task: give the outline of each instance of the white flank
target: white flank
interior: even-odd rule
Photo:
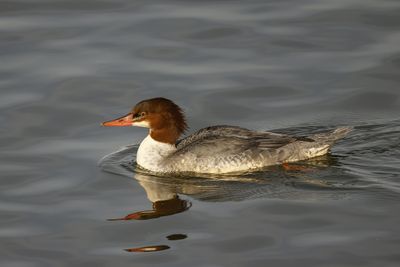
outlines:
[[[324,146],[314,148],[310,148],[307,152],[307,154],[308,158],[317,157],[317,156],[321,156],[327,153],[329,148],[329,145],[322,145]]]

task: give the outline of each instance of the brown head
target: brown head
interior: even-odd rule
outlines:
[[[153,99],[144,100],[135,105],[131,112],[124,116],[113,120],[102,123],[103,126],[136,126],[150,128],[150,134],[153,139],[165,143],[175,144],[180,135],[187,129],[186,121],[182,110],[180,107],[170,100],[165,98],[151,98]]]

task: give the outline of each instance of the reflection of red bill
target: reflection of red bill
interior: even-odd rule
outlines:
[[[125,249],[125,251],[130,252],[152,252],[165,250],[170,248],[169,246],[165,245],[159,245],[155,246],[148,246],[136,248],[133,248]]]
[[[130,220],[142,220],[154,218],[160,217],[161,216],[155,213],[157,212],[153,210],[149,210],[147,211],[141,211],[133,213],[121,218],[117,218],[107,219],[109,221]]]
[[[310,167],[304,166],[296,164],[286,163],[282,163],[282,167],[287,171],[301,171],[308,172],[314,170]]]

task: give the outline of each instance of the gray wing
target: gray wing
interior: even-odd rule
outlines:
[[[214,127],[204,128],[182,140],[177,145],[177,151],[170,155],[166,160],[166,164],[173,169],[178,169],[192,171],[211,173],[222,172],[241,171],[247,169],[257,168],[266,165],[274,164],[278,160],[279,148],[295,142],[300,139],[291,136],[266,132],[255,132],[244,128],[229,126],[212,126]]]
[[[217,152],[224,148],[232,152],[244,151],[250,148],[258,148],[263,150],[270,149],[275,149],[299,140],[304,141],[314,141],[310,139],[297,137],[292,137],[287,135],[268,132],[260,132],[248,130],[249,129],[233,126],[214,126],[210,127],[204,128],[193,134],[179,141],[177,145],[178,150],[186,150],[189,145],[191,150],[197,147],[202,146]],[[217,145],[215,144],[221,144],[221,147]],[[211,147],[215,145],[215,149]]]
[[[189,143],[185,143],[180,145],[177,150],[176,155],[183,155],[189,153],[196,156],[196,158],[210,157],[223,157],[229,155],[241,153],[244,151],[257,147],[257,143],[254,141],[249,141],[243,138],[232,136],[222,136],[208,135],[207,137],[201,138],[196,139]]]
[[[252,132],[251,131],[247,129],[239,127],[233,126],[226,126],[223,125],[219,126],[213,126],[201,129],[198,131],[178,141],[176,145],[178,149],[179,149],[186,146],[186,145],[191,144],[199,140],[202,140],[208,137],[215,136],[245,136]]]

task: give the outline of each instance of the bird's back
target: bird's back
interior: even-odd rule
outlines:
[[[271,165],[302,160],[326,154],[334,141],[346,135],[351,129],[345,127],[339,128],[332,132],[319,134],[308,137],[298,137],[267,132],[252,131],[244,128],[232,126],[213,126],[204,128],[189,136],[181,140],[177,144],[177,150],[165,160],[165,165],[173,172],[225,173],[238,172],[257,169]]]

